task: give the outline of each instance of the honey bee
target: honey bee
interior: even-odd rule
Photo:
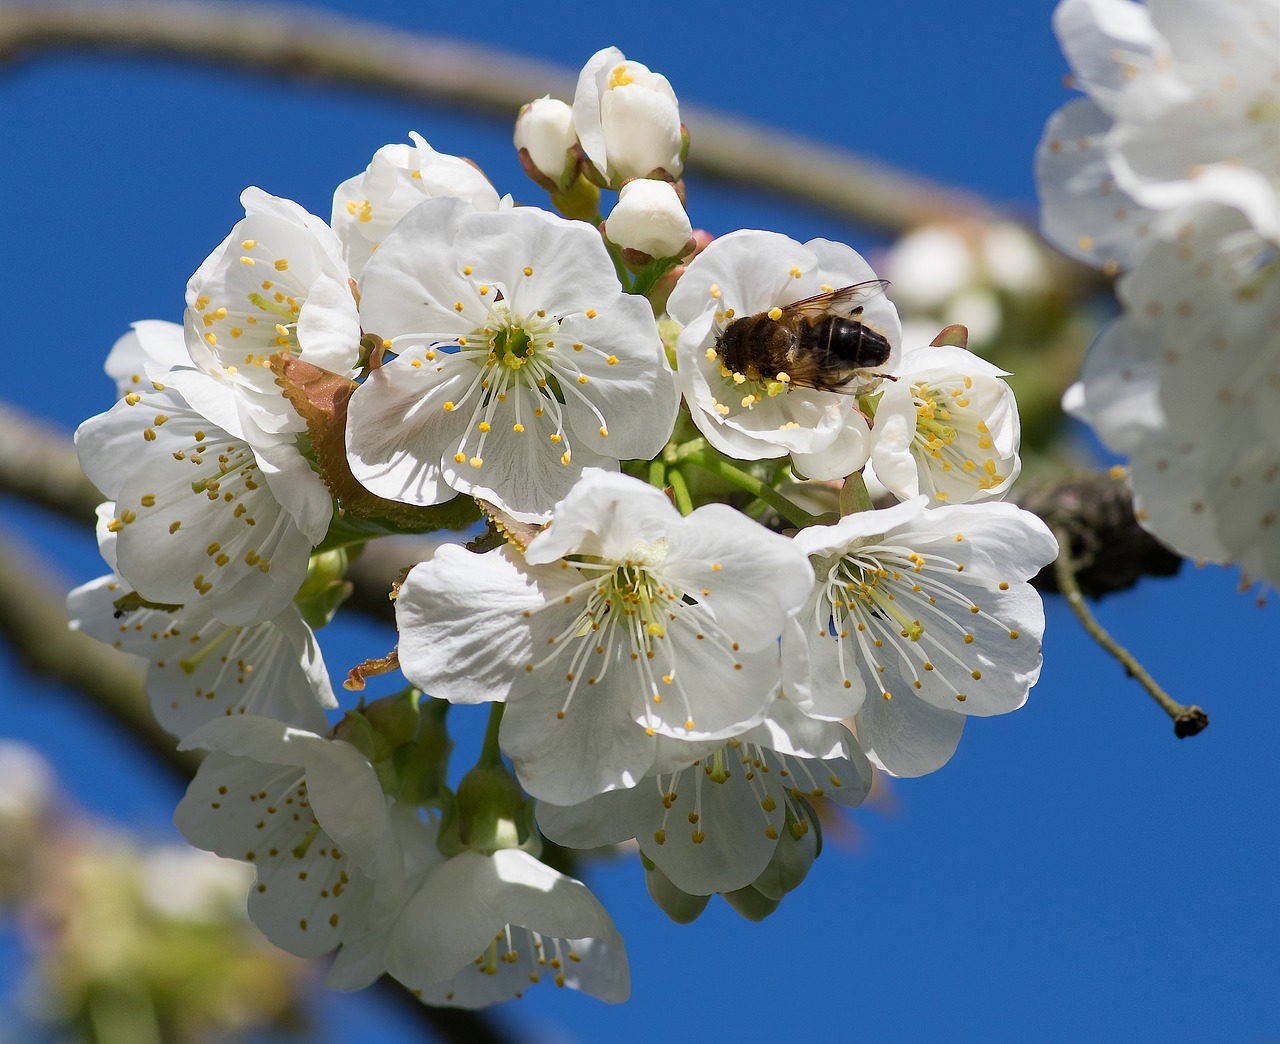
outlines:
[[[717,339],[716,352],[724,366],[752,381],[778,381],[788,385],[838,392],[855,391],[850,386],[859,375],[892,378],[890,374],[865,374],[888,361],[892,349],[885,335],[860,321],[866,301],[883,292],[890,282],[877,279],[835,289],[781,307],[731,320]]]

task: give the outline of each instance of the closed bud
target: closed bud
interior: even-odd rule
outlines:
[[[565,103],[547,96],[526,104],[520,111],[515,124],[514,144],[519,153],[522,165],[531,179],[550,192],[564,191],[576,178],[578,170],[578,158],[572,108]]]
[[[634,179],[622,186],[618,201],[604,224],[608,239],[623,249],[624,259],[631,264],[643,265],[656,258],[679,257],[691,252],[695,247],[692,226],[676,189],[670,182],[647,179]]]

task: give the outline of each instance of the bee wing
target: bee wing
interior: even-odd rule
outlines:
[[[818,356],[812,353],[804,353],[792,359],[788,365],[787,373],[790,386],[833,392],[845,392],[856,375],[853,371],[833,371],[819,362]]]
[[[783,314],[814,319],[830,314],[854,317],[860,313],[865,302],[884,292],[890,281],[883,279],[875,279],[824,292],[782,307]]]

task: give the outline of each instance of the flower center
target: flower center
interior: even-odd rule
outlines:
[[[999,472],[997,461],[989,454],[994,445],[988,426],[980,414],[971,407],[972,378],[966,377],[934,386],[924,381],[911,386],[917,416],[916,429],[911,448],[918,458],[928,457],[939,462],[943,473],[954,476],[957,471],[969,477],[969,482],[981,489],[993,489],[1008,477]],[[946,492],[935,492],[939,500],[949,499]]]
[[[549,602],[541,611],[560,611],[566,606],[577,606],[558,633],[548,638],[546,655],[525,665],[530,673],[556,661],[569,661],[564,681],[570,683],[556,716],[564,718],[581,686],[595,687],[612,671],[634,672],[615,683],[624,690],[647,692],[648,734],[668,720],[684,730],[694,730],[690,699],[681,677],[680,649],[691,643],[706,642],[736,670],[742,669],[737,646],[721,632],[708,608],[660,573],[669,551],[665,536],[652,544],[638,543],[623,560],[572,562],[583,577],[560,601]]]
[[[900,546],[880,545],[852,549],[839,557],[814,564],[824,586],[811,621],[820,635],[837,641],[840,670],[846,688],[851,687],[851,674],[861,671],[886,700],[893,696],[881,678],[889,671],[906,680],[914,689],[922,689],[927,674],[933,687],[949,688],[958,703],[966,700],[965,688],[982,676],[976,657],[961,658],[955,650],[970,648],[976,639],[966,620],[975,617],[994,625],[1016,640],[1019,632],[1008,629],[949,581],[964,570],[964,565],[938,555],[923,555]]]

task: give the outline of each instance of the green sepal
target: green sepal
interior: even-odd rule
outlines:
[[[307,576],[294,601],[306,622],[315,631],[327,625],[339,607],[353,591],[353,584],[343,578],[349,563],[348,557],[344,549],[334,549],[313,554],[308,564]]]
[[[659,280],[674,267],[682,263],[682,259],[677,256],[656,259],[650,262],[640,269],[629,292],[639,296],[647,296]]]
[[[417,535],[443,530],[460,530],[474,524],[480,517],[480,511],[473,498],[460,495],[443,504],[426,507],[405,506],[393,516],[363,517],[347,514],[333,522],[316,550],[326,551],[366,542],[379,537],[399,535]]]

